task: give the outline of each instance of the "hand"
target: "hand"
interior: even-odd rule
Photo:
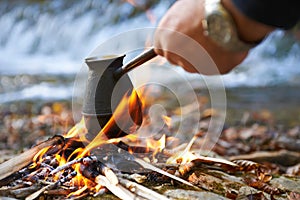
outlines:
[[[204,74],[216,74],[220,73],[223,74],[228,72],[244,60],[248,53],[247,51],[241,52],[231,52],[220,47],[203,34],[202,20],[204,19],[204,0],[179,0],[169,9],[159,24],[154,39],[154,44],[156,53],[165,57],[170,63],[182,66],[187,71],[192,72],[196,72]],[[227,7],[234,11],[233,17],[242,18],[237,22],[241,23],[245,23],[244,19],[253,23],[253,20],[247,18],[234,9],[231,9],[233,6],[230,2],[225,4]],[[209,59],[205,52],[194,43],[202,46],[209,55]],[[210,62],[211,57],[215,64],[214,66]],[[264,37],[268,32],[258,35]],[[249,38],[248,35],[245,35],[247,39]]]

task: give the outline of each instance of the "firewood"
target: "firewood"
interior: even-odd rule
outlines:
[[[199,188],[197,187],[185,180],[171,174],[156,167],[138,158],[134,158],[134,162],[135,161],[140,164],[140,165],[146,169],[148,169],[158,173],[164,175],[168,177],[184,184],[192,187],[198,190]]]
[[[225,160],[226,159],[207,157],[198,155],[196,159],[193,160],[188,163],[184,164],[179,167],[179,171],[182,176],[184,176],[191,171],[198,168],[199,167],[204,164],[211,165],[219,165],[226,170],[230,170],[234,169],[238,170],[239,168],[240,167],[236,164],[232,162]]]
[[[134,182],[121,178],[119,180],[121,184],[132,192],[136,194],[137,195],[150,200],[168,200],[168,198],[144,186]]]
[[[28,165],[32,162],[34,156],[41,150],[46,147],[47,147],[59,144],[64,143],[64,138],[61,136],[55,136],[39,144],[27,151],[1,164],[0,165],[0,180],[1,180],[7,177],[23,168]]]
[[[16,197],[17,198],[23,198],[32,193],[40,189],[40,186],[39,186],[35,184],[36,185],[33,185],[29,187],[20,188],[15,190],[11,190],[10,193],[12,195]]]
[[[47,190],[53,189],[54,188],[71,179],[75,176],[76,176],[77,173],[74,171],[73,173],[69,174],[65,177],[55,182],[53,182],[48,185],[43,187],[37,191],[32,194],[28,196],[27,196],[25,200],[33,200],[37,198],[41,194]]]
[[[46,194],[50,196],[68,196],[66,195],[70,194],[71,190],[60,188],[56,189],[52,189],[44,192],[44,194]]]
[[[107,178],[108,177],[102,176],[104,175],[100,175],[96,177],[95,181],[96,183],[106,187],[107,189],[119,198],[125,200],[132,200],[137,199],[135,195],[125,188],[119,184],[115,185],[110,182]]]
[[[127,174],[119,173],[118,176],[119,177],[123,178],[124,180],[124,178],[129,180],[133,180],[138,183],[142,183],[146,181],[147,177],[148,176],[137,174],[138,173],[131,174]]]
[[[65,164],[58,167],[52,171],[50,173],[51,176],[57,173],[70,167],[75,164],[82,162],[84,158],[80,158],[78,159],[77,159],[70,161]]]
[[[109,180],[111,184],[116,185],[120,182],[119,181],[116,175],[111,169],[107,167],[103,164],[101,167],[101,171],[104,176]]]

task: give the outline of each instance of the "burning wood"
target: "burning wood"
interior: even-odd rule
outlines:
[[[61,136],[54,136],[54,137],[46,141],[41,143],[29,150],[19,155],[0,165],[0,180],[1,180],[20,170],[32,162],[34,156],[41,150],[47,147],[58,145],[60,145],[65,142]]]

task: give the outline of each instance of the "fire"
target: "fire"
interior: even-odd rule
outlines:
[[[64,136],[66,142],[62,150],[58,150],[54,157],[55,162],[58,168],[62,168],[62,170],[55,173],[54,178],[53,176],[54,181],[58,181],[65,172],[64,166],[71,162],[75,162],[71,166],[74,171],[74,177],[71,178],[70,183],[74,187],[78,188],[78,190],[69,194],[68,197],[78,196],[83,192],[88,189],[92,191],[97,191],[102,188],[92,180],[84,176],[82,173],[84,166],[80,159],[90,156],[91,150],[100,146],[106,143],[112,143],[120,141],[120,138],[113,139],[107,140],[106,134],[110,131],[112,127],[116,125],[116,122],[121,123],[120,126],[125,126],[128,128],[133,128],[128,126],[128,124],[132,125],[132,122],[137,123],[140,114],[140,110],[136,111],[134,109],[137,105],[137,103],[142,103],[139,100],[137,92],[134,90],[131,92],[124,96],[109,121],[92,141],[88,143],[85,137],[87,130],[83,119],[66,133]],[[46,158],[49,151],[53,151],[54,147],[48,147],[43,149],[36,154],[33,159],[33,163],[31,166],[32,169],[36,167]],[[134,134],[128,134],[125,138],[132,141],[137,141],[137,136],[133,135]],[[81,146],[76,148],[73,147],[73,144]],[[89,144],[85,147],[82,145],[87,143]],[[129,133],[130,133],[131,129],[128,129]],[[134,126],[133,129],[137,129]],[[65,173],[70,173],[69,171]],[[130,120],[132,120],[130,124]]]
[[[197,138],[197,135],[194,135],[194,136],[187,145],[183,151],[170,157],[167,161],[167,163],[172,164],[184,164],[188,163],[193,160],[197,158],[197,157],[194,153],[190,151],[192,146]]]
[[[128,128],[128,124],[135,126],[138,122],[140,113],[136,113],[140,111],[135,109],[135,108],[139,102],[137,93],[134,89],[131,94],[132,95],[125,95],[122,99],[121,101],[118,105],[111,118],[98,134],[87,146],[83,152],[82,152],[81,156],[83,156],[89,152],[93,149],[100,146],[105,143],[107,143],[106,134],[110,131],[112,127],[116,125],[116,122],[119,122],[118,126],[122,128],[122,130],[127,129],[126,131],[130,131],[129,128],[131,129],[135,129],[136,128],[131,126],[129,127]],[[134,124],[130,124],[131,117],[135,118],[131,121],[135,123]],[[128,116],[125,119],[124,116]],[[131,111],[135,111],[136,112],[131,112]]]
[[[42,160],[42,156],[50,149],[50,147],[46,147],[46,148],[40,150],[33,158],[33,162],[31,166],[29,167],[31,168],[35,168],[40,161]]]
[[[171,123],[172,121],[171,117],[169,117],[165,115],[163,115],[162,118],[166,125],[170,128],[171,127]]]
[[[114,112],[111,118],[94,139],[90,143],[85,137],[87,130],[83,119],[65,134],[64,133],[65,143],[62,148],[57,148],[54,158],[51,162],[55,163],[56,171],[47,175],[52,176],[52,180],[59,181],[68,173],[70,179],[67,183],[77,189],[69,194],[67,198],[71,198],[81,194],[87,190],[94,192],[97,192],[104,187],[100,184],[95,182],[92,177],[87,176],[85,169],[89,168],[88,163],[86,166],[84,159],[89,159],[91,156],[91,151],[96,148],[102,145],[111,143],[116,144],[119,142],[127,141],[134,145],[138,144],[140,146],[145,148],[147,152],[152,152],[152,161],[157,161],[156,156],[158,153],[162,153],[166,146],[167,141],[171,140],[171,137],[169,138],[164,134],[157,140],[150,137],[146,139],[142,137],[140,138],[136,131],[140,121],[141,110],[136,110],[137,105],[143,109],[146,102],[145,96],[146,90],[144,89],[140,91],[133,90],[124,96]],[[55,145],[41,150],[34,158],[31,167],[32,169],[37,167],[40,163],[49,157],[50,153],[54,151]],[[106,137],[115,125],[126,129],[127,135],[121,138],[115,138],[109,139]],[[167,116],[162,116],[163,120],[168,127],[171,125],[171,118]],[[133,148],[128,148],[129,153],[135,153]],[[87,143],[87,147],[83,145]]]
[[[64,137],[66,138],[70,138],[74,137],[79,136],[86,133],[87,131],[85,127],[84,121],[83,117],[79,123],[78,123],[68,131],[69,132],[65,134]]]
[[[152,154],[153,158],[154,158],[157,153],[162,152],[165,147],[166,143],[166,136],[164,133],[161,138],[157,141],[151,138],[146,139],[147,147],[150,151],[153,151],[153,156]]]

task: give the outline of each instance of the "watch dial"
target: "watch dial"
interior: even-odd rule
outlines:
[[[225,44],[229,42],[231,38],[231,28],[230,23],[226,20],[224,20],[224,17],[218,14],[213,14],[212,16],[211,14],[207,20],[207,22],[209,35],[211,35],[211,37],[219,43],[221,43]]]

